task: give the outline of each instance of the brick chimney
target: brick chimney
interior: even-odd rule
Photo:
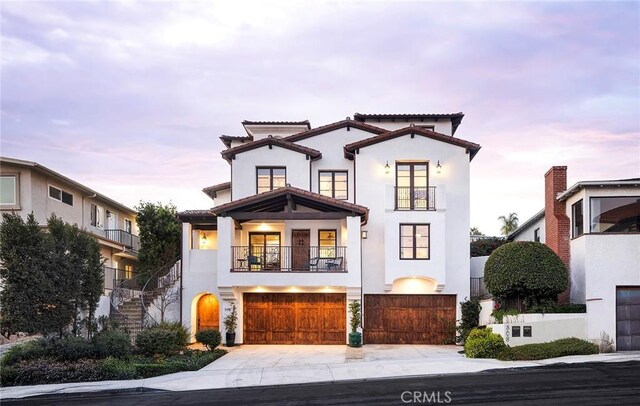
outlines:
[[[566,212],[566,206],[565,202],[559,202],[556,198],[559,193],[564,192],[567,188],[567,166],[554,166],[545,173],[545,235],[546,245],[554,251],[564,263],[569,271],[568,286],[567,290],[559,295],[558,299],[560,303],[569,303],[570,299],[571,282],[570,267],[570,222]]]

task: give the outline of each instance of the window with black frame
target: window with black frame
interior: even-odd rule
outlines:
[[[428,195],[428,162],[396,162],[396,210],[426,210],[429,208]]]
[[[430,224],[400,224],[400,260],[426,260],[430,259]]]
[[[257,187],[257,194],[285,187],[286,185],[286,167],[256,167]]]

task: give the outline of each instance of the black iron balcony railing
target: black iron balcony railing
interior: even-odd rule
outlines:
[[[105,237],[111,240],[118,242],[122,244],[127,248],[134,252],[138,252],[140,247],[140,241],[139,237],[128,232],[124,230],[118,229],[106,229],[105,232]]]
[[[484,277],[480,277],[474,278],[473,276],[470,280],[470,297],[473,299],[483,299],[491,297],[491,296],[486,287],[484,281]]]
[[[435,199],[436,186],[422,187],[399,187],[395,187],[395,210],[436,210]]]
[[[277,272],[282,271],[305,272],[347,272],[347,251],[345,246],[332,247],[312,246],[232,246],[232,272],[251,272],[260,271]]]
[[[136,273],[132,271],[110,267],[103,266],[104,274],[104,285],[106,291],[112,290],[122,282],[127,281],[131,281],[131,286],[136,285]]]

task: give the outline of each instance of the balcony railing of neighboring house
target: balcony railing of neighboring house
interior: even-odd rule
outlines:
[[[484,282],[484,277],[480,277],[474,278],[473,276],[470,280],[470,295],[472,299],[486,299],[491,297],[491,294],[488,292]]]
[[[347,247],[341,246],[334,247],[306,246],[275,246],[271,247],[253,246],[232,246],[232,253],[233,259],[232,271],[237,272],[347,272]]]
[[[435,186],[423,187],[401,187],[397,186],[395,189],[395,210],[436,210],[436,205],[435,198],[436,188]]]
[[[113,241],[120,243],[125,246],[129,250],[134,252],[138,252],[140,248],[140,241],[139,237],[128,232],[124,230],[118,229],[106,229],[105,232],[105,237]]]
[[[136,273],[132,271],[103,266],[104,274],[104,284],[105,292],[110,292],[117,286],[121,283],[124,285],[131,285],[130,288],[136,287]]]

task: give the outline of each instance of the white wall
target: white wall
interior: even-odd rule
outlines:
[[[307,160],[305,154],[274,146],[270,150],[268,146],[264,146],[238,154],[232,162],[232,200],[237,200],[241,198],[256,195],[257,183],[256,167],[262,166],[267,167],[286,167],[286,182],[292,186],[306,190],[309,190],[310,178],[310,160]]]
[[[539,228],[540,230],[540,242],[543,243],[546,241],[546,231],[545,220],[544,216],[528,226],[523,230],[516,235],[513,239],[515,241],[535,241],[534,234],[535,230]]]
[[[489,324],[487,327],[492,329],[493,332],[501,335],[506,344],[510,346],[517,346],[526,344],[543,343],[563,338],[568,338],[573,337],[583,339],[587,339],[586,330],[586,314],[556,314],[554,315],[532,314],[506,317],[503,324]],[[522,336],[524,326],[531,327],[532,337],[526,337]],[[512,337],[512,326],[520,326],[520,337]],[[523,316],[534,316],[527,319]]]
[[[488,261],[489,256],[482,256],[480,257],[474,257],[470,258],[470,270],[471,268],[470,277],[475,278],[484,277],[484,269],[487,259]]]
[[[443,134],[448,135],[452,135],[452,127],[450,119],[442,119],[438,121],[433,120],[429,121],[425,120],[424,122],[416,121],[390,121],[383,120],[379,121],[374,119],[375,120],[366,120],[365,122],[372,125],[386,129],[391,130],[396,130],[402,128],[407,127],[413,124],[417,127],[424,126],[434,126],[434,131]]]

